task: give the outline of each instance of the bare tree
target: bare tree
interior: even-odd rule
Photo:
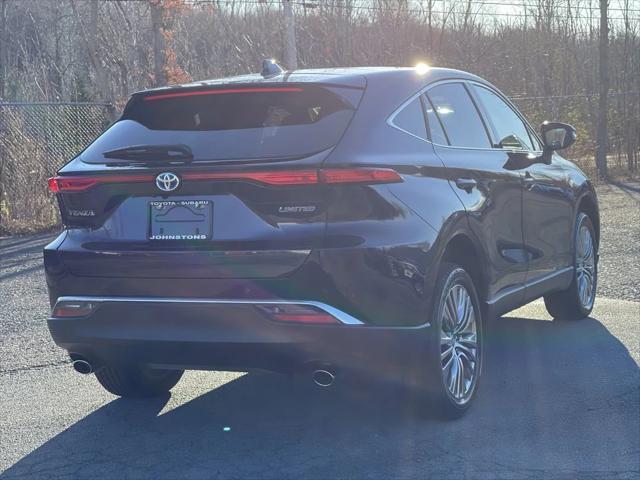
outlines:
[[[283,6],[285,23],[285,64],[288,70],[293,70],[298,68],[295,23],[292,1],[290,0],[283,0],[284,4]]]
[[[6,74],[7,36],[6,30],[7,24],[7,0],[0,0],[0,100],[4,99],[5,95],[5,78]]]
[[[88,25],[85,24],[86,19],[80,13],[78,9],[76,0],[72,0],[71,5],[81,36],[83,40],[88,60],[92,68],[95,80],[98,99],[104,101],[113,97],[113,91],[103,64],[99,50],[98,29],[98,23],[100,2],[90,2],[89,5]]]
[[[607,178],[608,174],[607,156],[608,146],[607,126],[608,120],[608,104],[609,82],[609,40],[608,11],[608,0],[600,0],[600,25],[599,48],[599,110],[598,115],[597,138],[596,165],[601,178]]]
[[[153,43],[154,86],[161,86],[167,83],[164,67],[164,53],[166,49],[166,44],[164,34],[164,12],[162,4],[162,0],[150,0],[151,22],[151,27]]]
[[[595,169],[594,152],[616,151],[621,159],[614,165],[610,159],[606,170],[636,168],[640,135],[640,11],[637,0],[620,0],[599,11],[596,5],[585,0],[512,0],[512,8],[471,0],[309,0],[203,0],[67,0],[56,2],[37,0],[0,0],[0,95],[12,100],[110,100],[122,106],[129,92],[153,86],[179,83],[191,77],[203,79],[258,71],[261,58],[281,55],[295,31],[297,58],[283,57],[288,68],[371,65],[410,65],[425,58],[433,65],[466,69],[483,76],[511,95],[523,97],[516,102],[534,122],[553,118],[574,123],[581,137],[569,154],[575,158],[590,158],[583,166]],[[296,11],[295,25],[283,14]],[[601,28],[598,13],[608,15]],[[601,77],[599,68],[606,72],[608,66],[611,76]],[[608,118],[605,131],[600,131],[600,123]]]

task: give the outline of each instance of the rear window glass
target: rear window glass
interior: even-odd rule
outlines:
[[[81,160],[91,163],[111,163],[119,160],[103,157],[105,152],[141,145],[187,145],[191,150],[195,161],[298,157],[325,150],[337,143],[348,125],[362,96],[362,90],[356,88],[308,85],[300,86],[234,87],[205,91],[160,92],[133,100],[121,118],[83,152]]]

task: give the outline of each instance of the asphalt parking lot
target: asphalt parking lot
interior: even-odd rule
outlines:
[[[488,335],[486,364],[477,402],[465,418],[449,423],[424,414],[409,393],[380,382],[339,382],[330,389],[315,388],[310,381],[272,374],[245,374],[214,372],[188,372],[169,397],[150,401],[118,399],[103,391],[93,376],[80,376],[71,370],[66,355],[50,340],[45,323],[48,305],[41,265],[41,247],[51,238],[50,234],[0,239],[0,478],[337,478],[614,478],[640,478],[640,193],[633,189],[605,186],[599,188],[603,222],[599,294],[593,316],[578,322],[552,322],[539,301],[493,322]]]

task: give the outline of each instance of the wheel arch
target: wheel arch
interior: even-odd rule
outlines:
[[[481,303],[486,301],[488,294],[487,290],[486,265],[485,256],[474,237],[465,231],[461,231],[454,234],[447,242],[444,248],[441,258],[441,262],[447,262],[454,263],[464,268],[471,277],[476,288]]]
[[[600,223],[599,210],[597,201],[593,195],[586,193],[580,199],[578,203],[577,210],[578,212],[582,212],[589,216],[593,224],[595,230],[596,238],[597,245],[599,246],[600,242]]]

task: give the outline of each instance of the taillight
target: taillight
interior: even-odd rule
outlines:
[[[186,173],[181,177],[185,180],[236,180],[240,181],[247,180],[272,185],[299,185],[361,183],[369,184],[382,183],[394,183],[403,182],[402,178],[395,170],[380,168],[355,168],[351,169],[341,168],[330,168],[317,170],[298,170],[255,172],[194,172]]]
[[[327,183],[331,184],[340,183],[395,183],[402,182],[402,179],[396,171],[391,169],[365,168],[357,168],[355,169],[324,169],[319,171],[320,183]]]
[[[318,174],[317,170],[292,170],[290,171],[249,172],[198,172],[186,173],[181,177],[185,180],[237,180],[239,181],[248,180],[271,185],[297,185],[318,184]]]
[[[61,193],[85,191],[99,184],[118,183],[130,183],[149,182],[153,181],[155,177],[151,175],[110,175],[106,176],[81,176],[71,177],[59,176],[48,179],[49,190],[54,193]]]
[[[48,179],[48,186],[50,191],[54,193],[58,193],[62,191],[75,191],[87,189],[95,184],[95,180],[91,179],[78,179],[74,182],[57,177],[53,177]]]
[[[250,181],[263,184],[278,186],[311,185],[324,184],[374,184],[403,182],[402,178],[395,170],[383,168],[330,168],[317,170],[293,170],[218,172],[186,172],[181,175],[182,179],[188,181],[219,180]],[[85,191],[99,184],[134,183],[153,182],[156,175],[116,175],[94,176],[61,176],[50,178],[48,182],[50,191],[54,193],[68,193]]]

